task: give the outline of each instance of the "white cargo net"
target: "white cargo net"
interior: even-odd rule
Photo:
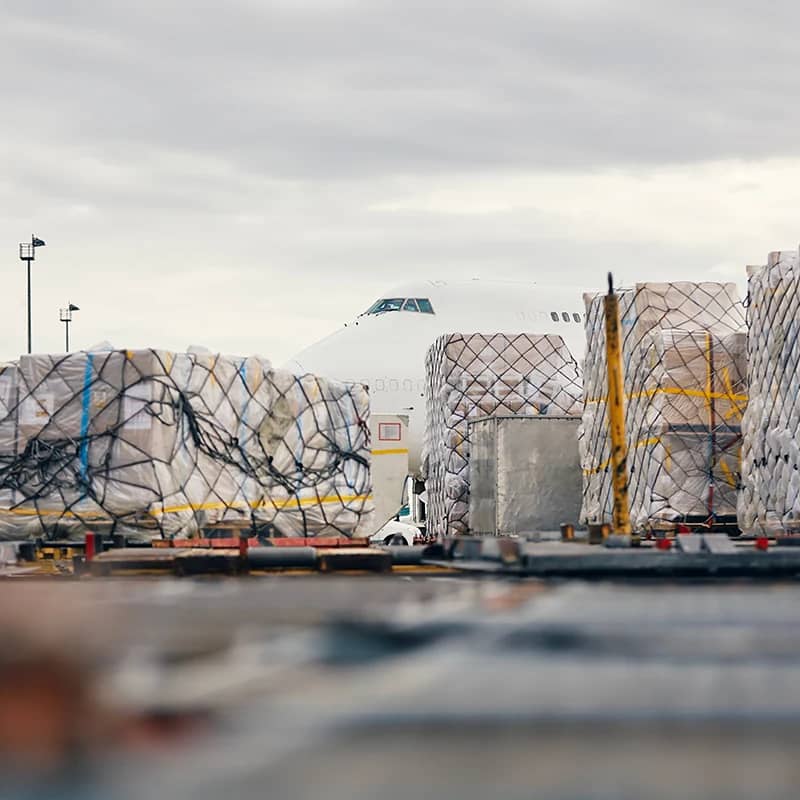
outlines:
[[[527,334],[454,334],[441,335],[429,349],[426,359],[427,398],[425,439],[423,458],[426,475],[428,533],[441,536],[468,532],[469,526],[469,420],[498,413],[528,415],[579,416],[581,389],[577,364],[560,336]]]
[[[770,252],[766,267],[749,267],[748,341],[750,400],[743,422],[744,440],[742,456],[743,486],[738,509],[739,525],[745,533],[800,533],[800,265],[797,251]]]
[[[87,529],[151,537],[192,536],[213,525],[235,525],[261,536],[353,535],[372,509],[367,393],[365,387],[273,369],[268,361],[257,357],[239,358],[198,352],[181,354],[149,349],[27,356],[0,369],[0,538],[81,536]]]
[[[735,522],[737,495],[740,483],[741,421],[746,405],[746,341],[744,309],[733,283],[643,283],[620,293],[620,316],[622,329],[630,508],[634,530],[673,528],[680,523],[702,527]],[[581,522],[587,523],[611,523],[613,497],[607,410],[607,379],[603,295],[585,295],[587,346],[584,374],[585,403],[580,444],[583,477]]]

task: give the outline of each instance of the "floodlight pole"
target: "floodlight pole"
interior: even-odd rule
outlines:
[[[33,257],[25,259],[27,262],[27,350],[28,354],[32,354],[32,320],[31,277],[31,262]],[[31,254],[35,251],[31,250]]]
[[[19,248],[19,253],[20,259],[27,262],[27,351],[30,355],[32,351],[32,312],[31,269],[31,263],[35,258],[35,249],[40,246],[44,246],[45,242],[34,235],[32,235],[30,244],[24,243],[20,243]]]
[[[67,307],[60,309],[59,320],[65,324],[65,334],[66,342],[65,340],[66,352],[70,353],[69,344],[69,326],[72,320],[72,312],[80,310],[77,306],[70,302],[68,302]]]

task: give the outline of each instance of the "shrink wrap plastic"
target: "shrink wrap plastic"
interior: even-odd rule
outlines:
[[[111,531],[145,538],[195,535],[202,527],[222,522],[277,535],[354,534],[372,509],[367,391],[362,386],[274,370],[267,360],[195,352],[178,354],[151,349],[26,356],[0,369],[0,538],[83,536],[84,531],[110,526]]]
[[[733,283],[639,283],[633,289],[620,292],[620,315],[623,343],[623,363],[631,520],[635,530],[669,527],[680,521],[704,521],[735,515],[740,476],[741,420],[747,402],[746,379],[746,335],[744,331],[744,310]],[[607,411],[607,380],[603,294],[585,296],[587,351],[584,370],[584,407],[580,445],[583,475],[582,523],[603,523],[612,521],[613,496]]]
[[[426,360],[427,403],[423,464],[426,474],[428,532],[440,536],[467,532],[469,509],[469,420],[498,413],[528,415],[579,416],[581,404],[580,378],[576,363],[560,336],[527,334],[470,334],[455,333],[441,335],[429,349]]]
[[[743,420],[742,487],[738,509],[738,524],[745,533],[798,533],[800,529],[800,263],[797,251],[777,251],[769,254],[767,266],[749,268],[748,342],[750,401]]]

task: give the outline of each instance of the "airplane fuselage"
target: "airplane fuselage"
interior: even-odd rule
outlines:
[[[309,372],[336,379],[362,382],[369,386],[372,410],[377,413],[400,413],[409,415],[409,457],[411,471],[418,471],[425,421],[425,359],[428,348],[443,333],[528,333],[561,335],[576,361],[582,362],[585,345],[583,299],[579,288],[527,282],[467,280],[463,281],[424,281],[398,287],[387,293],[365,313],[332,334],[298,353],[286,366],[294,371]]]

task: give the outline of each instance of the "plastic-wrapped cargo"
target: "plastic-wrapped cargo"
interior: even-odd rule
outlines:
[[[766,267],[749,267],[748,343],[750,400],[743,422],[742,485],[738,510],[738,524],[745,533],[800,533],[800,258],[797,251],[777,251],[769,254]]]
[[[18,426],[17,416],[18,398],[17,364],[12,363],[0,364],[0,470],[5,470],[14,460],[17,454]],[[17,502],[18,496],[17,492],[10,486],[0,483],[0,508],[10,508]]]
[[[560,336],[529,334],[474,334],[452,333],[439,336],[428,351],[426,358],[427,403],[423,458],[426,480],[428,533],[440,536],[467,532],[469,521],[469,420],[495,414],[580,416],[581,386],[577,364]]]
[[[620,316],[623,338],[623,366],[626,400],[626,431],[628,444],[629,492],[632,523],[637,530],[734,516],[739,484],[742,416],[746,403],[746,339],[743,309],[734,284],[681,282],[665,284],[645,283],[620,292]],[[582,523],[612,522],[612,489],[607,411],[607,381],[603,295],[585,295],[587,346],[584,374],[585,403],[580,443],[583,477]]]
[[[172,355],[162,351],[147,350],[49,355],[22,355],[16,368],[17,405],[1,424],[15,426],[12,455],[5,454],[1,483],[4,490],[12,492],[12,503],[0,513],[0,522],[7,538],[18,538],[18,534],[68,534],[74,527],[84,527],[109,519],[122,518],[127,523],[136,512],[146,513],[155,502],[175,503],[191,471],[193,452],[185,446],[187,434],[180,412],[180,395],[170,375]]]
[[[209,353],[175,354],[159,350],[108,351],[54,356],[25,356],[0,374],[0,537],[18,538],[23,535],[72,536],[102,524],[117,532],[150,536],[194,535],[201,528],[224,522],[285,535],[354,534],[372,508],[369,465],[368,398],[365,387],[274,370],[265,359],[228,357]]]
[[[258,364],[248,359],[240,368],[247,386],[247,397],[239,422],[243,464],[237,473],[246,508],[259,526],[272,525],[281,535],[354,534],[369,526],[369,518],[374,508],[370,473],[369,398],[364,385],[324,379],[311,374],[297,376],[285,370],[261,370]]]

